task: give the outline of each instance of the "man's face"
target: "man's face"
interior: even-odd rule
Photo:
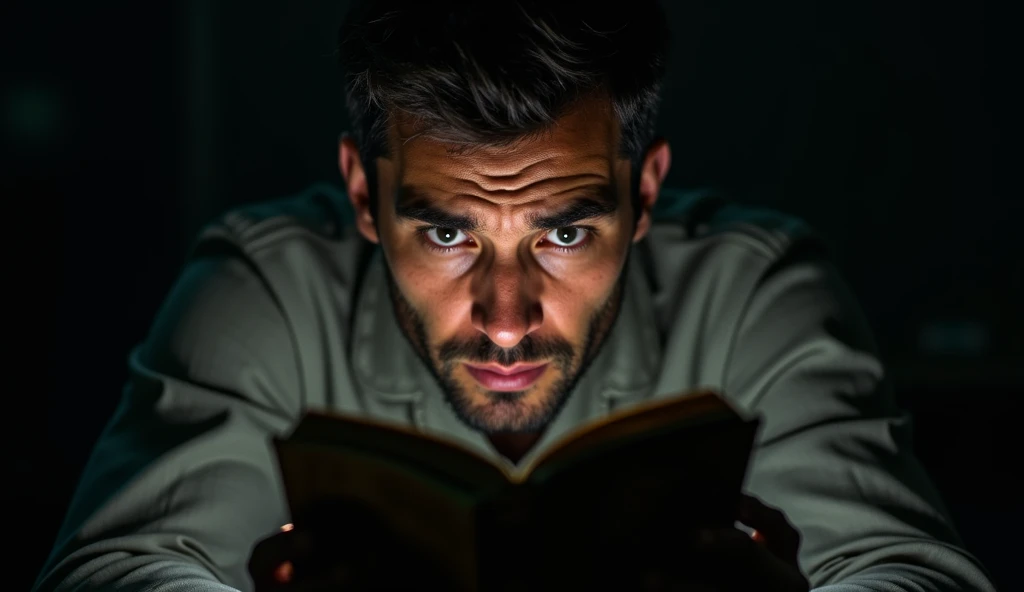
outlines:
[[[507,148],[485,148],[454,156],[442,142],[414,136],[416,128],[399,123],[392,128],[392,157],[378,160],[379,208],[375,229],[388,265],[393,305],[403,332],[435,376],[456,413],[468,424],[487,433],[539,431],[556,413],[609,332],[619,311],[627,253],[634,236],[633,213],[629,197],[629,161],[619,158],[617,126],[607,103],[588,103],[560,120],[551,132]]]

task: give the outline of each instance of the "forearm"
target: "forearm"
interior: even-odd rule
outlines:
[[[160,388],[165,398],[175,398],[174,417],[164,419],[165,409],[152,404],[146,379],[135,377],[115,418],[102,436],[85,471],[52,554],[35,588],[39,592],[205,590],[220,592],[248,587],[247,561],[253,545],[289,520],[267,439],[276,430],[264,426],[287,423],[236,399],[162,379]],[[191,418],[179,412],[187,409]]]
[[[887,564],[867,569],[836,583],[815,588],[811,592],[980,592],[990,590],[987,586],[982,588],[959,582],[937,571],[919,566],[904,564]],[[969,567],[962,570],[969,572],[973,570]],[[983,576],[979,575],[979,581],[983,581]]]
[[[295,343],[320,343],[291,325],[316,326],[281,308],[287,304],[272,289],[270,277],[293,272],[292,266],[266,268],[249,256],[245,241],[259,238],[244,221],[236,220],[244,238],[226,224],[215,225],[204,236],[156,317],[145,341],[129,356],[129,380],[120,405],[101,436],[82,475],[54,547],[37,580],[37,592],[143,591],[148,592],[225,592],[252,588],[247,562],[254,545],[290,520],[271,440],[289,431],[304,409],[307,392],[299,361],[305,358]],[[291,285],[291,276],[276,280]]]
[[[137,556],[115,552],[96,557],[79,565],[62,577],[56,577],[60,569],[38,582],[35,590],[39,592],[70,592],[84,590],[107,592],[237,592],[237,589],[218,582],[211,573],[195,563],[191,563],[181,558],[155,555]]]
[[[783,510],[801,534],[800,563],[812,585],[820,592],[910,592],[995,591],[980,562],[965,550],[926,472],[912,453],[911,423],[884,381],[884,370],[862,316],[830,267],[809,260],[783,266],[765,278],[747,309],[747,318],[737,335],[726,392],[734,393],[740,406],[764,418],[747,481],[749,493]]]
[[[757,469],[751,472],[748,487],[751,493],[786,510],[787,516],[801,533],[801,565],[815,589],[824,592],[993,592],[993,587],[980,562],[963,547],[918,464],[894,442],[885,443],[885,437],[902,442],[905,434],[894,420],[864,418],[854,421],[827,423],[785,438],[759,450]]]

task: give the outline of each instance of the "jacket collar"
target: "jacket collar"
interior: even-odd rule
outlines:
[[[463,423],[449,407],[433,376],[416,354],[400,330],[389,295],[382,252],[377,248],[366,271],[358,301],[352,340],[352,361],[355,374],[367,395],[391,403],[407,403],[413,406],[412,419],[418,429],[458,440],[491,457],[498,456],[486,437]],[[615,405],[646,397],[653,388],[661,366],[662,353],[652,305],[651,288],[635,253],[630,259],[626,290],[619,316],[598,355],[579,381],[560,412],[548,427],[538,443],[522,462],[526,462],[580,424],[607,414]]]

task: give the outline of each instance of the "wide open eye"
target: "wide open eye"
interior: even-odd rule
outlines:
[[[424,232],[424,234],[430,242],[437,247],[444,248],[457,247],[469,241],[469,237],[461,230],[450,228],[432,227]]]
[[[589,231],[583,228],[570,226],[562,228],[555,229],[549,232],[544,238],[556,246],[564,248],[572,248],[577,247],[583,243],[589,235]]]

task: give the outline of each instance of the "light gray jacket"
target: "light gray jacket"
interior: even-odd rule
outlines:
[[[253,544],[289,521],[269,439],[288,432],[305,409],[330,408],[408,424],[455,439],[497,458],[488,440],[459,421],[395,324],[379,251],[353,231],[344,196],[329,188],[314,188],[300,196],[231,212],[207,229],[144,342],[130,356],[131,376],[121,403],[94,450],[51,556],[35,586],[36,591],[224,592],[252,587],[245,567]],[[531,455],[539,452],[572,427],[632,403],[701,386],[716,387],[763,422],[747,482],[748,492],[782,509],[802,534],[801,567],[821,592],[993,591],[979,561],[964,551],[937,496],[910,449],[908,420],[895,405],[863,318],[812,234],[798,221],[767,211],[748,210],[702,194],[663,192],[650,236],[633,247],[624,307],[607,343]]]

